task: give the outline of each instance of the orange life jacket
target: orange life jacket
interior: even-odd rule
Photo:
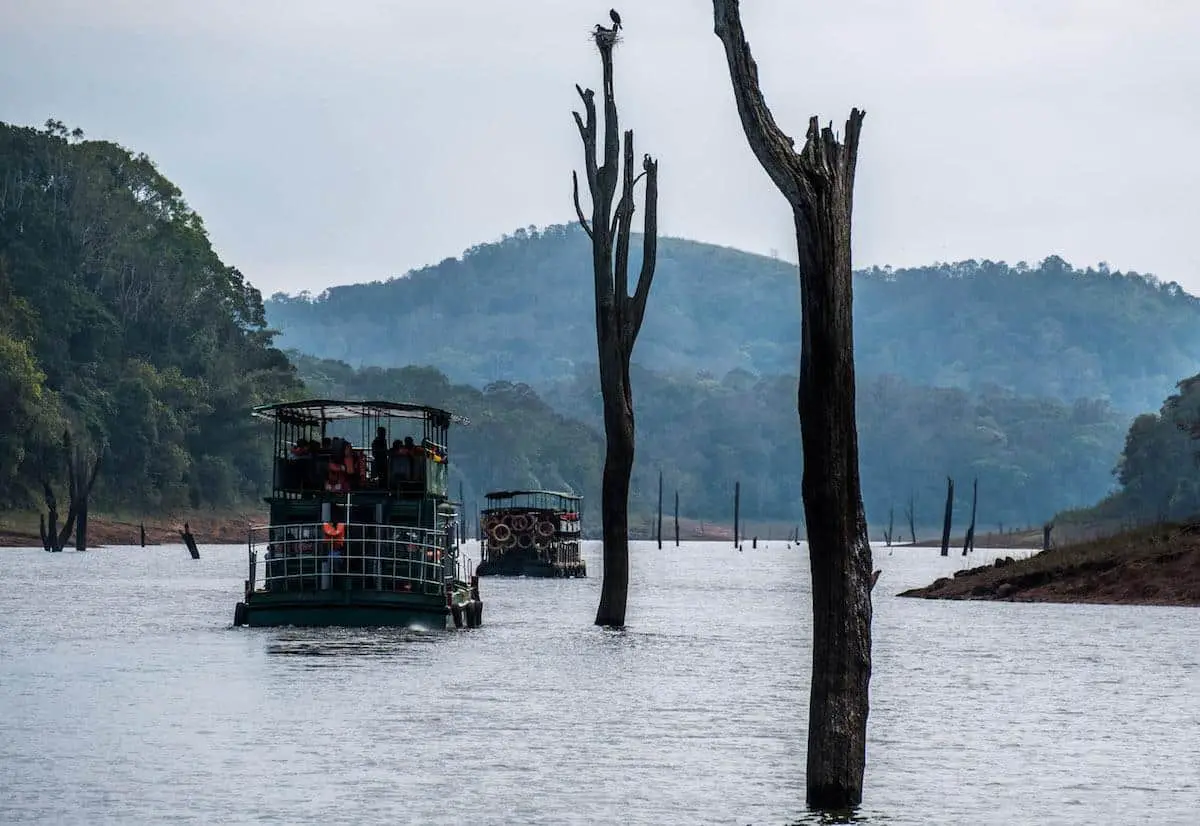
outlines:
[[[336,548],[340,548],[344,547],[345,526],[342,522],[335,525],[330,523],[324,523],[323,528],[324,535],[326,539],[331,541],[332,546]]]

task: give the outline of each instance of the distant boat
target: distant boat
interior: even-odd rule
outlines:
[[[480,513],[482,559],[476,571],[479,576],[581,577],[586,577],[586,564],[580,553],[582,497],[574,494],[539,490],[517,490],[513,491],[497,491],[486,494],[487,506]]]
[[[452,419],[465,424],[467,420],[436,408],[388,401],[345,401],[320,399],[259,406],[252,415],[274,421],[274,468],[269,525],[251,529],[249,541],[249,571],[243,600],[235,608],[234,624],[254,626],[396,626],[440,628],[481,625],[483,612],[476,578],[464,578],[454,526],[459,512],[447,499],[448,433]],[[356,444],[348,440],[354,429],[361,438]]]

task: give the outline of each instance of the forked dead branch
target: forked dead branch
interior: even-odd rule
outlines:
[[[602,62],[604,121],[602,145],[600,140],[595,92],[576,86],[585,113],[572,112],[584,147],[585,178],[591,201],[590,219],[581,204],[579,176],[572,172],[573,198],[577,216],[592,245],[598,353],[606,439],[606,450],[602,484],[603,573],[600,602],[595,624],[605,626],[624,626],[629,579],[628,500],[635,445],[634,413],[629,374],[632,351],[641,327],[655,270],[657,242],[657,163],[647,154],[641,157],[640,172],[636,172],[632,129],[620,136],[613,80],[613,49],[618,41],[619,16],[613,14],[613,29],[597,25],[592,34]],[[642,259],[634,292],[629,294],[628,275],[636,186],[645,179],[645,212],[643,222]]]

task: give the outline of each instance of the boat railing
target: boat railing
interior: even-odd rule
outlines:
[[[359,589],[434,595],[444,592],[450,580],[463,580],[461,568],[464,561],[448,545],[445,531],[403,526],[353,523],[327,527],[323,522],[253,527],[249,539],[249,585],[255,590],[295,592]]]

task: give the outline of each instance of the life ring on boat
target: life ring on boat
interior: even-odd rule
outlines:
[[[525,550],[533,546],[533,537],[528,533],[522,533],[517,536],[517,546]]]
[[[529,518],[524,514],[515,514],[512,518],[511,524],[514,531],[519,533],[525,531],[529,526]]]
[[[330,541],[333,547],[338,548],[344,547],[345,531],[345,527],[344,523],[333,524],[326,522],[323,526],[323,530],[325,538]]]
[[[512,537],[512,531],[507,524],[501,521],[493,525],[488,532],[489,537],[494,541],[503,545]]]
[[[552,521],[548,519],[541,519],[536,526],[536,531],[538,535],[544,538],[547,538],[553,535],[555,531],[555,527]]]

